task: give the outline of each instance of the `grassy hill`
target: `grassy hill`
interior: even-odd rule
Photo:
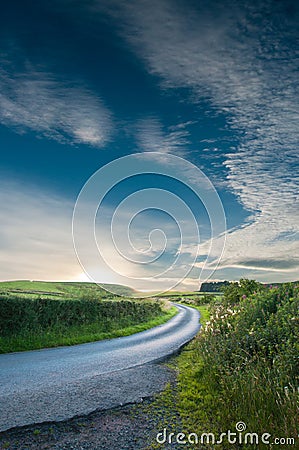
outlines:
[[[132,296],[135,291],[129,287],[111,284],[112,285],[107,284],[103,285],[107,290],[94,283],[84,282],[56,282],[40,281],[19,280],[15,281],[10,281],[0,282],[0,294],[25,296],[40,297],[46,297],[51,296],[51,298],[91,298],[93,297],[97,299],[102,298],[110,298],[115,295],[110,293],[110,288],[119,295],[126,296]]]

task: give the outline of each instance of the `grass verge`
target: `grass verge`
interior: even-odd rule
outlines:
[[[198,339],[200,339],[200,334],[186,346],[182,350],[176,361],[178,373],[177,386],[177,402],[179,414],[181,418],[181,422],[183,430],[196,431],[199,424],[203,425],[207,422],[206,411],[211,410],[212,406],[211,402],[213,395],[213,387],[208,385],[207,380],[204,380],[203,374],[204,372],[204,364],[198,346]],[[196,306],[200,313],[200,322],[203,328],[210,317],[209,305]]]
[[[295,283],[288,283],[277,286],[264,286],[251,280],[242,280],[231,285],[219,303],[215,302],[210,306],[210,321],[207,307],[198,307],[202,314],[201,322],[206,324],[198,336],[185,347],[173,363],[173,367],[177,369],[177,383],[174,390],[176,411],[179,418],[174,429],[166,424],[168,435],[173,431],[172,442],[175,446],[175,436],[180,432],[188,434],[195,433],[199,438],[205,433],[213,433],[216,440],[229,429],[233,433],[239,431],[235,424],[245,424],[247,430],[238,434],[238,442],[233,445],[226,436],[218,447],[224,450],[233,448],[252,449],[281,448],[289,449],[298,448],[299,382],[299,296],[299,285]],[[215,448],[210,435],[210,442],[204,441],[204,448]],[[184,448],[202,448],[200,443],[189,447],[188,442]],[[170,394],[166,391],[161,395],[160,402]],[[152,448],[168,448],[154,444]],[[264,435],[268,443],[261,441]]]
[[[194,374],[193,371],[197,369],[198,363],[194,353],[195,349],[195,340],[192,340],[189,344],[184,347],[179,355],[171,359],[166,365],[176,373],[175,379],[169,382],[163,392],[156,396],[153,402],[147,407],[146,414],[150,417],[154,417],[156,421],[156,434],[160,433],[160,439],[163,439],[164,428],[167,431],[167,438],[166,442],[158,442],[155,437],[146,450],[180,448],[175,443],[175,439],[178,433],[192,430],[191,425],[194,414],[194,403],[198,395],[198,387],[193,378]],[[209,305],[195,306],[191,306],[200,311],[200,322],[203,327],[209,317]],[[187,442],[182,447],[186,449],[195,449],[194,445]],[[188,419],[192,419],[190,423]]]

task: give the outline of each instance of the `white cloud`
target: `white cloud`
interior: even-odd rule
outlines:
[[[137,133],[136,137],[139,148],[144,151],[166,153],[173,153],[179,156],[183,156],[187,152],[184,148],[188,143],[188,139],[189,133],[186,129],[189,123],[184,124],[184,123],[173,126],[169,129],[164,130],[160,122],[157,118],[150,118],[141,120],[137,124]]]
[[[163,89],[188,88],[194,104],[201,98],[207,99],[216,113],[225,114],[229,127],[234,130],[240,143],[237,149],[226,155],[225,165],[228,171],[227,185],[238,197],[243,206],[253,213],[249,224],[229,233],[223,264],[236,264],[246,260],[267,259],[281,261],[295,258],[298,253],[298,244],[280,236],[299,232],[298,203],[298,117],[298,79],[295,54],[292,45],[296,21],[285,15],[283,3],[262,2],[258,5],[233,2],[226,4],[216,1],[212,4],[201,2],[196,9],[165,0],[138,0],[130,2],[117,1],[104,8],[117,19],[120,32],[138,55],[144,60],[150,73],[160,76]],[[275,16],[280,17],[280,21],[271,20]]]
[[[86,144],[97,147],[104,146],[110,136],[112,129],[111,115],[100,99],[92,92],[85,87],[66,81],[61,81],[51,73],[35,69],[28,64],[23,71],[17,71],[4,59],[0,57],[0,123],[13,128],[21,133],[31,131],[43,136],[62,142],[80,144]]]
[[[20,183],[14,183],[3,180],[0,195],[0,201],[1,205],[0,214],[1,229],[0,234],[0,261],[1,271],[0,280],[18,279],[67,280],[75,279],[83,271],[77,261],[73,248],[71,229],[72,210],[73,204],[67,200],[61,199],[52,194],[41,191],[37,186],[25,187]]]

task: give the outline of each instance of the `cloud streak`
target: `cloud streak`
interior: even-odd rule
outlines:
[[[186,154],[186,147],[189,143],[188,139],[189,133],[186,129],[187,124],[183,123],[164,130],[160,121],[156,118],[149,118],[138,121],[137,125],[137,131],[136,136],[138,147],[143,151],[167,153],[172,153],[182,157]]]
[[[85,87],[74,83],[59,80],[54,74],[33,68],[28,62],[24,70],[16,70],[3,56],[0,60],[0,123],[14,129],[20,133],[32,131],[39,135],[64,143],[73,144],[85,144],[96,147],[103,147],[110,137],[112,130],[112,122],[110,113],[103,103],[95,94]]]
[[[0,265],[1,269],[0,280],[17,279],[70,280],[77,279],[82,270],[77,261],[73,248],[71,231],[72,203],[64,199],[59,198],[50,193],[44,192],[36,186],[26,188],[20,183],[2,180],[2,185],[0,196],[1,209],[0,214],[1,227],[0,240]]]
[[[298,241],[291,242],[281,234],[296,234],[299,230],[298,187],[299,183],[298,166],[298,91],[295,43],[298,10],[294,10],[292,16],[282,3],[265,2],[253,3],[231,1],[229,5],[216,0],[211,6],[203,3],[195,8],[166,0],[152,1],[145,0],[128,2],[117,1],[105,9],[115,18],[121,18],[119,31],[139,57],[143,59],[150,73],[160,77],[162,89],[189,88],[190,100],[196,104],[198,100],[203,98],[209,101],[214,112],[225,116],[229,128],[235,132],[239,145],[226,154],[224,164],[227,170],[226,186],[236,194],[244,208],[252,212],[249,223],[228,233],[227,247],[223,260],[223,265],[243,263],[247,260],[246,266],[257,267],[256,260],[266,258],[273,261],[273,269],[281,262],[291,259],[299,254]]]

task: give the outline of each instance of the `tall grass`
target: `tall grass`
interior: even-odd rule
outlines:
[[[275,437],[295,437],[298,442],[299,360],[299,288],[294,284],[285,284],[268,288],[258,283],[246,279],[228,287],[221,304],[216,302],[210,311],[211,317],[198,337],[185,349],[179,360],[180,373],[179,378],[180,406],[185,425],[190,430],[198,432],[208,431],[217,433],[224,432],[229,429],[235,430],[235,424],[239,421],[245,422],[249,431],[261,435],[266,432]],[[222,448],[232,448],[231,446],[222,444]],[[258,448],[263,448],[261,443]]]

